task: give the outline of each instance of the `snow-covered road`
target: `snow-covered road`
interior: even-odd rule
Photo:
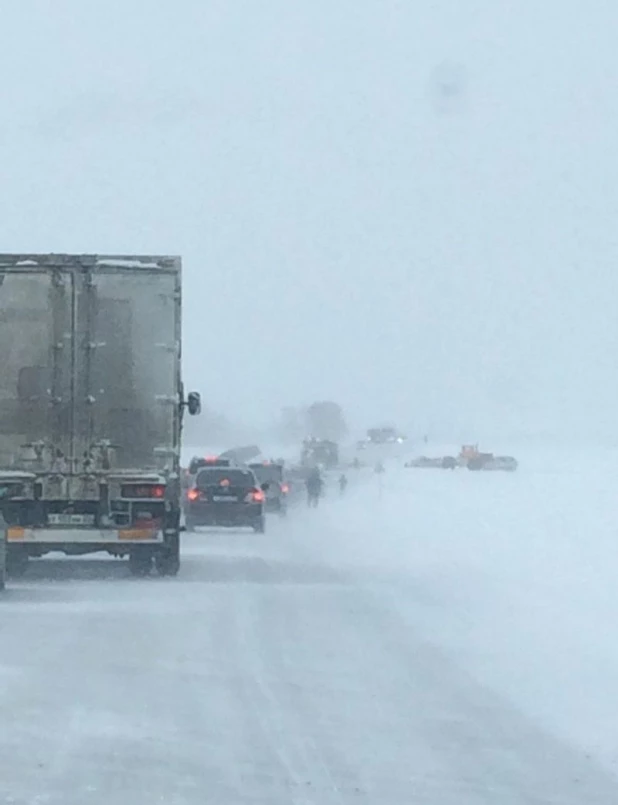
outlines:
[[[45,559],[33,564],[26,579],[12,583],[0,605],[0,803],[66,805],[202,805],[206,803],[433,805],[610,805],[618,800],[618,780],[612,768],[613,715],[618,685],[618,659],[609,630],[618,596],[608,585],[615,576],[611,485],[604,466],[549,473],[542,463],[524,465],[517,475],[389,470],[381,497],[373,478],[317,511],[295,511],[286,522],[273,521],[267,535],[200,533],[184,537],[182,574],[176,579],[128,580],[126,566],[118,561]]]

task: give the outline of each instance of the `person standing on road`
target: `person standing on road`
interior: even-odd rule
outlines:
[[[339,479],[339,487],[340,493],[343,497],[347,488],[348,482],[348,480],[345,474],[341,474],[341,475]]]
[[[306,480],[307,496],[307,503],[309,507],[317,507],[322,493],[323,483],[319,470],[317,468],[312,470]]]

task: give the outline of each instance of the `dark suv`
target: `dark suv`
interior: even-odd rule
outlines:
[[[289,484],[285,481],[283,464],[271,461],[267,461],[260,463],[253,463],[247,466],[256,474],[259,484],[266,485],[266,497],[265,504],[267,512],[276,512],[282,516],[286,516],[287,512],[289,489]]]
[[[265,494],[269,484],[260,485],[255,475],[250,469],[234,467],[206,467],[198,470],[195,480],[186,493],[185,506],[185,523],[187,531],[192,531],[199,526],[232,527],[250,527],[262,534],[265,530]]]

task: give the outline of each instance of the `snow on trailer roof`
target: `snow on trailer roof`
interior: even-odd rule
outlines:
[[[144,260],[134,259],[125,259],[103,258],[97,260],[97,266],[106,266],[124,268],[160,268],[162,263],[153,261],[149,262]]]
[[[41,268],[79,266],[96,269],[97,267],[106,268],[145,270],[167,270],[180,271],[181,261],[180,256],[166,255],[107,255],[85,254],[6,254],[0,254],[0,268]]]

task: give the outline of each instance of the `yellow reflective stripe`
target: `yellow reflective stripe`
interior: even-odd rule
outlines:
[[[151,529],[126,529],[118,532],[118,538],[121,540],[155,540],[157,532]]]

